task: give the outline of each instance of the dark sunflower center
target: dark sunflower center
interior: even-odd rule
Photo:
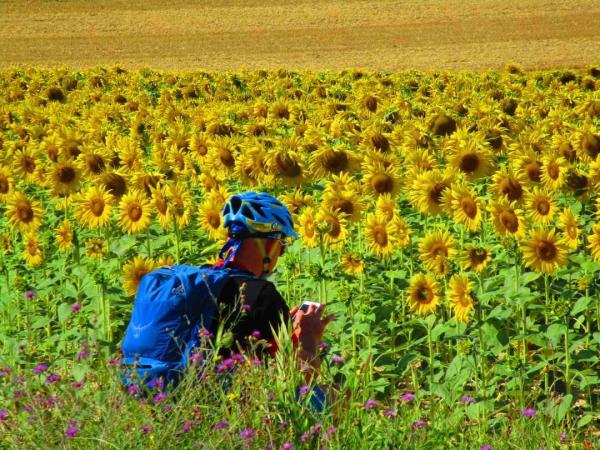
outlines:
[[[335,151],[331,150],[326,153],[324,157],[323,164],[326,169],[330,172],[334,173],[338,173],[346,169],[348,165],[348,157],[345,151]]]
[[[546,240],[542,240],[537,243],[535,248],[536,254],[541,260],[546,261],[553,261],[555,258],[558,252],[554,242]]]
[[[341,227],[339,221],[334,218],[330,218],[326,221],[330,226],[329,234],[332,238],[336,238],[340,235],[341,231]]]
[[[385,174],[378,174],[373,177],[371,183],[373,188],[376,192],[380,194],[392,192],[394,185],[394,181],[389,175]]]
[[[10,188],[10,184],[7,177],[0,175],[0,194],[7,194]]]
[[[390,151],[390,145],[388,140],[385,136],[380,133],[375,133],[371,138],[371,142],[374,148],[379,151],[383,153],[386,153]]]
[[[523,190],[520,184],[517,180],[511,178],[507,178],[502,181],[500,189],[503,194],[507,196],[510,201],[514,201],[519,200],[522,196]]]
[[[60,182],[64,184],[68,184],[72,183],[75,179],[76,178],[76,174],[75,169],[69,166],[63,166],[58,169],[57,173],[57,177]]]
[[[443,191],[449,186],[445,183],[436,183],[431,189],[429,192],[429,197],[431,201],[437,205],[440,205],[442,201],[442,197]]]
[[[105,203],[103,199],[98,197],[91,200],[90,205],[90,209],[92,213],[93,214],[98,217],[102,216],[105,207]]]
[[[291,178],[297,177],[301,175],[302,170],[298,162],[290,156],[286,154],[279,154],[276,158],[276,163],[279,170],[280,174],[286,177]]]
[[[541,215],[545,216],[546,214],[547,216],[550,211],[550,205],[548,201],[545,199],[541,198],[536,200],[535,207],[536,211]]]
[[[30,174],[34,172],[36,167],[36,163],[34,159],[30,157],[26,156],[22,160],[21,164],[23,169],[26,173],[30,173]]]
[[[342,212],[347,214],[351,216],[354,211],[354,205],[352,201],[347,199],[341,199],[339,200],[338,200],[333,203],[333,207],[334,209],[338,209]]]
[[[554,180],[558,180],[560,172],[559,167],[555,162],[550,162],[547,168],[547,172],[549,177]]]
[[[235,163],[235,160],[232,153],[229,149],[225,148],[221,148],[219,152],[219,158],[222,163],[227,167],[230,168],[234,167]]]
[[[425,285],[421,285],[423,286],[419,286],[416,290],[415,295],[416,300],[420,303],[430,303],[433,298],[433,293],[431,289],[427,286]]]
[[[462,157],[460,161],[459,166],[460,170],[466,173],[473,173],[479,168],[480,164],[480,160],[478,154],[467,154]]]
[[[485,262],[485,261],[487,257],[487,251],[484,249],[471,249],[469,253],[469,258],[471,262],[472,265],[477,266]]]
[[[121,197],[126,191],[127,187],[125,179],[116,173],[112,173],[107,176],[104,180],[104,184],[109,192],[116,197]]]
[[[477,209],[477,205],[473,199],[469,198],[465,198],[461,200],[461,208],[465,214],[466,215],[471,219],[475,218],[478,210]]]
[[[141,205],[140,205],[136,203],[130,205],[129,204],[127,212],[128,216],[131,221],[136,222],[140,220],[142,216],[142,209]]]
[[[219,216],[215,214],[211,214],[208,219],[208,222],[210,226],[214,229],[218,229],[221,223],[220,218]]]
[[[540,163],[536,161],[533,161],[526,165],[525,170],[527,175],[530,180],[531,181],[535,182],[539,182],[540,181],[540,177],[541,167]]]
[[[378,245],[383,247],[387,245],[388,241],[388,236],[386,231],[383,227],[379,227],[375,230],[374,235],[374,239],[375,241]]]
[[[507,210],[503,210],[499,216],[500,221],[505,228],[511,233],[515,233],[518,231],[519,225],[518,217],[511,211]]]
[[[34,213],[31,207],[27,202],[22,201],[17,203],[16,208],[18,217],[20,221],[24,223],[28,223],[32,221],[34,217]]]
[[[94,174],[99,174],[104,170],[105,166],[105,162],[100,156],[96,155],[88,155],[85,160],[88,171]]]

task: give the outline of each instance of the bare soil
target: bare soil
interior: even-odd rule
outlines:
[[[29,65],[84,67],[118,63],[129,68],[147,66],[168,69],[188,69],[201,68],[228,70],[284,67],[317,70],[357,67],[377,70],[426,69],[480,70],[501,68],[508,63],[517,63],[526,68],[577,67],[600,63],[600,2],[596,0],[405,0],[401,1],[375,0],[229,0],[128,0],[56,0],[52,1],[0,0],[0,66]]]

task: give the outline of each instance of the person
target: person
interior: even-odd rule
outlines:
[[[231,329],[234,337],[232,349],[243,347],[245,339],[251,335],[259,336],[270,344],[267,353],[273,354],[278,350],[274,335],[282,325],[287,326],[292,319],[292,337],[299,361],[306,370],[307,383],[318,373],[320,362],[319,353],[320,343],[326,327],[334,318],[333,314],[324,316],[324,308],[311,305],[304,312],[297,306],[290,309],[281,295],[267,277],[274,272],[279,258],[286,251],[287,239],[298,238],[290,212],[279,200],[266,193],[244,192],[230,197],[223,208],[223,226],[228,229],[228,240],[220,252],[218,262],[212,266],[217,269],[231,268],[251,274],[252,278],[231,277],[221,291],[219,301],[223,306],[213,328],[213,333],[218,325]],[[240,314],[240,307],[245,314]]]

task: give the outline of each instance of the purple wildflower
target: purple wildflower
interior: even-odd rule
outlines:
[[[375,408],[378,404],[377,400],[372,399],[368,399],[363,406],[365,410],[369,410]]]
[[[341,356],[337,355],[333,355],[331,359],[332,363],[336,364],[340,364],[344,362],[344,358]]]
[[[245,429],[241,431],[240,431],[239,435],[241,439],[246,440],[250,440],[255,437],[256,433],[255,430],[251,429]]]
[[[192,353],[190,357],[190,361],[196,366],[197,366],[201,365],[204,361],[204,357],[201,351],[197,351],[197,352]]]
[[[28,290],[25,294],[26,298],[30,300],[37,296],[37,292],[33,290]]]
[[[384,416],[391,418],[396,417],[397,413],[394,409],[387,409],[383,411]]]
[[[182,429],[184,433],[187,433],[191,431],[192,429],[193,424],[192,421],[187,420],[183,422]]]
[[[144,434],[149,434],[152,430],[152,426],[150,425],[143,425],[141,428],[141,432]]]
[[[78,381],[73,383],[72,382],[72,387],[76,389],[80,389],[84,385],[84,381]]]
[[[252,330],[251,336],[255,339],[260,339],[261,337],[261,332],[258,330],[254,330],[253,332]]]
[[[160,392],[154,396],[153,400],[155,404],[157,404],[164,400],[167,396],[166,393],[162,392]]]
[[[422,428],[426,426],[426,422],[424,420],[420,419],[417,420],[411,424],[411,428],[412,430],[416,430],[420,428]]]
[[[121,363],[121,359],[117,357],[115,358],[111,358],[108,362],[109,366],[114,367],[119,366]]]
[[[82,306],[81,303],[76,303],[71,306],[71,311],[72,313],[76,313],[80,310]]]
[[[475,399],[469,396],[465,395],[461,397],[460,402],[465,405],[473,404],[476,403]]]
[[[308,433],[305,433],[300,436],[300,439],[304,442],[308,440],[310,436]]]
[[[245,360],[242,354],[238,353],[237,353],[233,355],[232,356],[231,358],[234,362],[243,363]]]
[[[526,417],[532,417],[536,416],[537,413],[535,409],[529,408],[528,408],[521,411],[522,415]]]
[[[415,399],[415,395],[412,393],[404,393],[400,398],[401,401],[410,402],[414,400]]]
[[[250,305],[248,304],[243,304],[242,307],[242,311],[245,313],[249,313],[251,309]]]
[[[321,351],[326,350],[329,346],[330,345],[326,342],[323,341],[319,343],[319,347]]]
[[[46,378],[45,382],[47,383],[45,384],[53,384],[57,382],[61,379],[59,375],[57,374],[49,374]]]
[[[16,400],[21,398],[24,397],[25,393],[22,389],[18,389],[13,392],[13,399]]]
[[[316,423],[309,431],[309,434],[312,436],[318,434],[322,429],[322,427],[320,423]]]
[[[48,368],[49,367],[45,364],[39,364],[39,365],[35,367],[33,371],[35,375],[36,374],[39,374],[46,371]]]
[[[301,396],[306,394],[311,390],[310,386],[306,385],[304,385],[299,388],[299,393]]]
[[[157,379],[153,379],[150,383],[150,387],[151,389],[155,389],[162,390],[164,386],[164,382],[163,382],[162,378],[155,378]]]
[[[281,450],[292,450],[294,447],[293,443],[291,442],[286,442],[282,445]]]
[[[493,450],[493,447],[491,445],[487,444],[480,446],[480,450]]]
[[[72,439],[77,434],[79,430],[77,426],[77,422],[73,420],[69,420],[69,426],[67,429],[65,434],[68,439]]]
[[[218,422],[212,427],[213,431],[226,429],[229,428],[229,424],[227,421],[221,420],[223,421]]]
[[[260,366],[262,365],[262,361],[261,360],[257,358],[253,358],[251,361],[252,365],[255,366]]]
[[[328,438],[332,438],[330,437],[337,432],[337,429],[335,427],[331,427],[327,429],[326,433]]]
[[[79,360],[87,358],[89,356],[89,352],[88,351],[84,349],[84,350],[79,351],[77,355],[77,359],[79,359]]]
[[[136,385],[132,384],[128,386],[127,390],[130,395],[135,395],[139,393],[140,391],[139,387]]]
[[[11,368],[8,367],[0,369],[0,378],[6,377],[7,376],[11,374],[12,370]]]
[[[4,421],[5,418],[9,415],[9,411],[6,409],[0,411],[0,422]]]
[[[568,436],[566,433],[562,432],[563,433],[560,433],[559,437],[561,440],[565,440],[569,437]]]
[[[207,338],[211,338],[213,335],[213,333],[208,330],[204,328],[202,328],[198,333],[200,337]]]
[[[269,400],[273,400],[277,397],[276,396],[275,392],[270,391],[270,392],[267,393],[267,396]]]

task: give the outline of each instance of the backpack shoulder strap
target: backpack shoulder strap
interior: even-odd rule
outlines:
[[[237,274],[233,274],[231,277],[236,283],[239,290],[245,282],[245,289],[244,294],[248,302],[253,303],[257,300],[261,292],[264,287],[268,282],[259,278],[245,275]]]

